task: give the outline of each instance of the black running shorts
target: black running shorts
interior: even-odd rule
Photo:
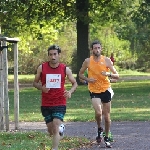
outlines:
[[[53,121],[54,118],[61,119],[59,120],[63,121],[65,113],[66,113],[66,106],[49,106],[51,107],[47,106],[41,106],[41,111],[43,116],[46,123],[46,124]]]
[[[91,99],[94,98],[100,98],[103,103],[107,103],[111,101],[111,94],[107,89],[105,92],[97,93],[90,92],[90,95]]]

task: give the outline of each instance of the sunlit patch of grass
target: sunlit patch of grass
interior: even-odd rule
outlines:
[[[131,69],[127,70],[123,70],[119,71],[119,74],[125,76],[123,75],[128,76],[136,76],[134,75],[141,76],[145,76],[150,75],[150,73],[140,72],[139,72],[135,70],[129,70]]]
[[[150,121],[150,119],[148,115],[150,113],[150,109],[144,109],[140,110],[139,108],[132,109],[134,108],[116,108],[118,109],[113,109],[111,113],[111,119],[114,121],[120,121],[120,118],[124,118],[123,122],[124,121]]]
[[[50,150],[51,148],[52,143],[52,139],[47,133],[37,132],[0,132],[0,150],[9,150],[7,149],[14,150]],[[60,142],[59,149],[62,150],[68,150],[76,147],[76,148],[80,146],[81,145],[85,144],[89,142],[86,138],[72,137],[64,137]]]
[[[36,75],[31,74],[33,75],[18,75],[18,79],[19,83],[32,83],[35,76]],[[9,83],[13,83],[14,81],[14,75],[8,75],[8,81]]]
[[[13,150],[22,150],[20,149],[26,150],[41,149],[41,150],[45,147],[50,147],[51,143],[51,141],[48,137],[48,135],[43,134],[45,133],[37,132],[2,132],[4,133],[0,133],[0,138],[1,144],[0,149],[2,148],[4,150],[10,149]]]
[[[82,121],[80,122],[95,120],[93,118],[94,112],[93,108],[89,108],[83,111],[83,108],[79,109],[76,109],[76,112],[73,111],[75,110],[69,109],[68,109],[65,117],[65,121],[74,121],[72,122],[77,121]]]

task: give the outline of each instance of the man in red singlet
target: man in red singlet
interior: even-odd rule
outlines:
[[[91,58],[86,58],[82,65],[82,66],[79,72],[79,78],[88,82],[88,87],[90,94],[90,95],[92,102],[93,107],[95,111],[95,118],[97,123],[98,129],[98,134],[96,138],[97,142],[100,143],[102,139],[102,135],[103,129],[101,123],[102,125],[102,114],[104,115],[105,129],[105,135],[104,140],[106,147],[111,147],[111,144],[109,138],[108,139],[109,134],[111,121],[110,117],[111,103],[111,99],[113,95],[113,92],[111,88],[111,84],[109,78],[107,77],[110,77],[114,79],[119,79],[119,75],[115,68],[114,67],[112,62],[109,58],[102,55],[101,56],[102,47],[100,42],[98,41],[94,41],[91,45],[92,56],[89,57]],[[88,70],[88,77],[84,76],[84,72],[87,68]]]
[[[76,90],[77,86],[77,82],[73,76],[72,71],[64,64],[59,62],[61,51],[60,47],[56,45],[53,45],[48,48],[48,53],[49,61],[42,64],[38,67],[33,84],[33,86],[39,90],[41,90],[42,95],[41,107],[41,111],[46,123],[50,135],[53,135],[52,142],[52,150],[58,150],[59,140],[60,142],[61,136],[63,133],[64,125],[62,124],[66,110],[66,100],[71,97],[72,93]],[[71,89],[67,91],[64,86],[65,82],[65,77],[67,76],[72,85]]]

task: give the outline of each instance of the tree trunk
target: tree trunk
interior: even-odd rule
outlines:
[[[88,17],[88,0],[76,0],[77,4],[77,13],[78,11],[79,15],[77,15],[77,83],[80,84],[81,84],[79,80],[78,74],[84,60],[89,56],[88,39],[88,35],[89,23],[84,21],[84,19],[89,20],[87,19]]]

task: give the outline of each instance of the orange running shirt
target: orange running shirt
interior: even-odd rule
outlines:
[[[100,58],[99,62],[94,61],[93,56],[90,57],[90,60],[88,68],[88,78],[93,78],[97,80],[93,83],[88,82],[90,83],[88,83],[88,88],[90,92],[97,93],[105,92],[110,86],[110,82],[107,76],[102,75],[101,72],[104,71],[108,72],[108,68],[106,66],[105,60],[105,56],[101,55]]]

